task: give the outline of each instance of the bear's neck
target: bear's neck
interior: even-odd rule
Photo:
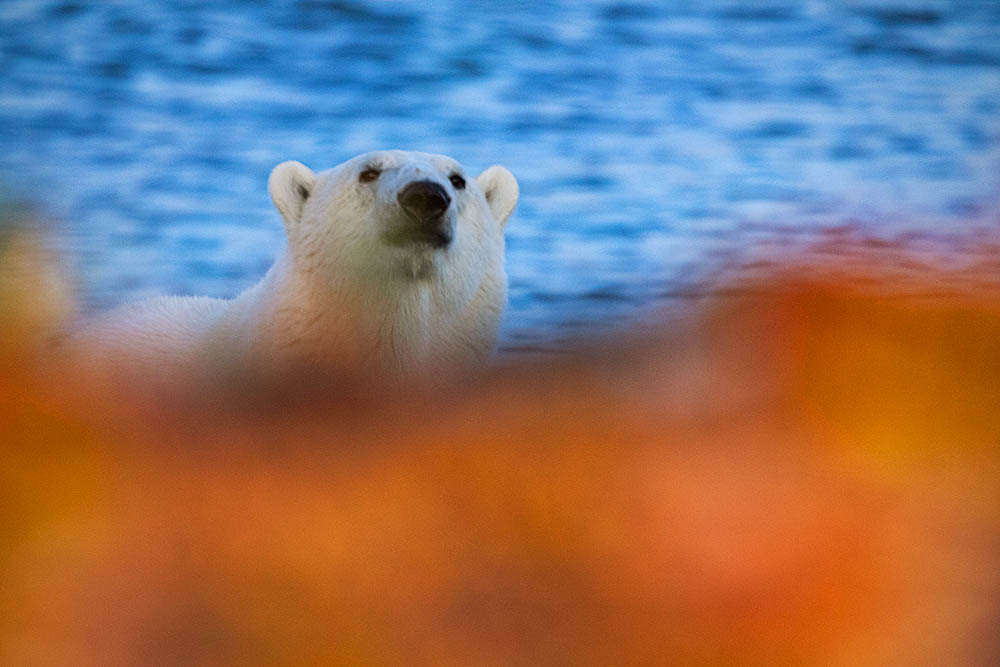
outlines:
[[[249,352],[255,363],[277,364],[280,369],[296,364],[320,363],[349,372],[369,372],[390,373],[405,372],[437,362],[449,363],[461,341],[449,341],[456,314],[446,310],[434,296],[431,284],[426,281],[394,281],[387,283],[346,279],[333,281],[299,271],[286,250],[261,282],[240,296],[233,305],[236,315],[233,321],[240,330],[233,332],[248,343]]]

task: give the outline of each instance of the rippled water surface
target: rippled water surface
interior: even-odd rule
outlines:
[[[750,265],[763,249],[803,246],[837,235],[863,243],[919,243],[926,250],[955,248],[955,238],[997,230],[1000,178],[1000,3],[967,1],[569,2],[183,2],[2,0],[0,12],[0,174],[8,190],[40,202],[62,222],[62,244],[75,260],[89,308],[163,292],[230,296],[263,275],[284,235],[266,194],[267,174],[277,162],[295,158],[319,170],[374,148],[403,148],[450,154],[475,171],[499,161],[521,181],[522,201],[508,228],[511,299],[502,338],[507,349],[544,347],[587,323],[609,322],[692,296],[719,267]]]

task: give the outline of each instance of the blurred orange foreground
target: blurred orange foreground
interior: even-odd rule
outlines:
[[[0,663],[7,665],[536,664],[995,665],[1000,658],[1000,303],[991,298],[916,299],[872,295],[841,284],[764,286],[650,336],[588,347],[557,361],[518,364],[444,387],[352,392],[315,381],[236,386],[185,401],[114,391],[69,368],[55,368],[19,335],[19,311],[0,310],[7,352],[0,356]]]

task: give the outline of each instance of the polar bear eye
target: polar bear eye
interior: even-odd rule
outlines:
[[[451,175],[449,179],[451,183],[456,189],[460,190],[465,188],[466,182],[463,177],[456,173]]]
[[[363,183],[368,183],[372,182],[378,178],[381,172],[380,170],[372,167],[368,167],[359,174],[359,181]]]

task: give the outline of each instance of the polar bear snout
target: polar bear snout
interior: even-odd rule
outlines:
[[[410,182],[399,192],[397,199],[401,206],[408,215],[417,222],[424,223],[441,218],[449,206],[451,201],[450,197],[441,185],[428,180]]]
[[[452,199],[441,185],[429,180],[411,181],[399,191],[397,201],[413,226],[404,233],[405,240],[428,243],[434,247],[440,248],[450,244],[452,237],[452,230],[446,215]]]

